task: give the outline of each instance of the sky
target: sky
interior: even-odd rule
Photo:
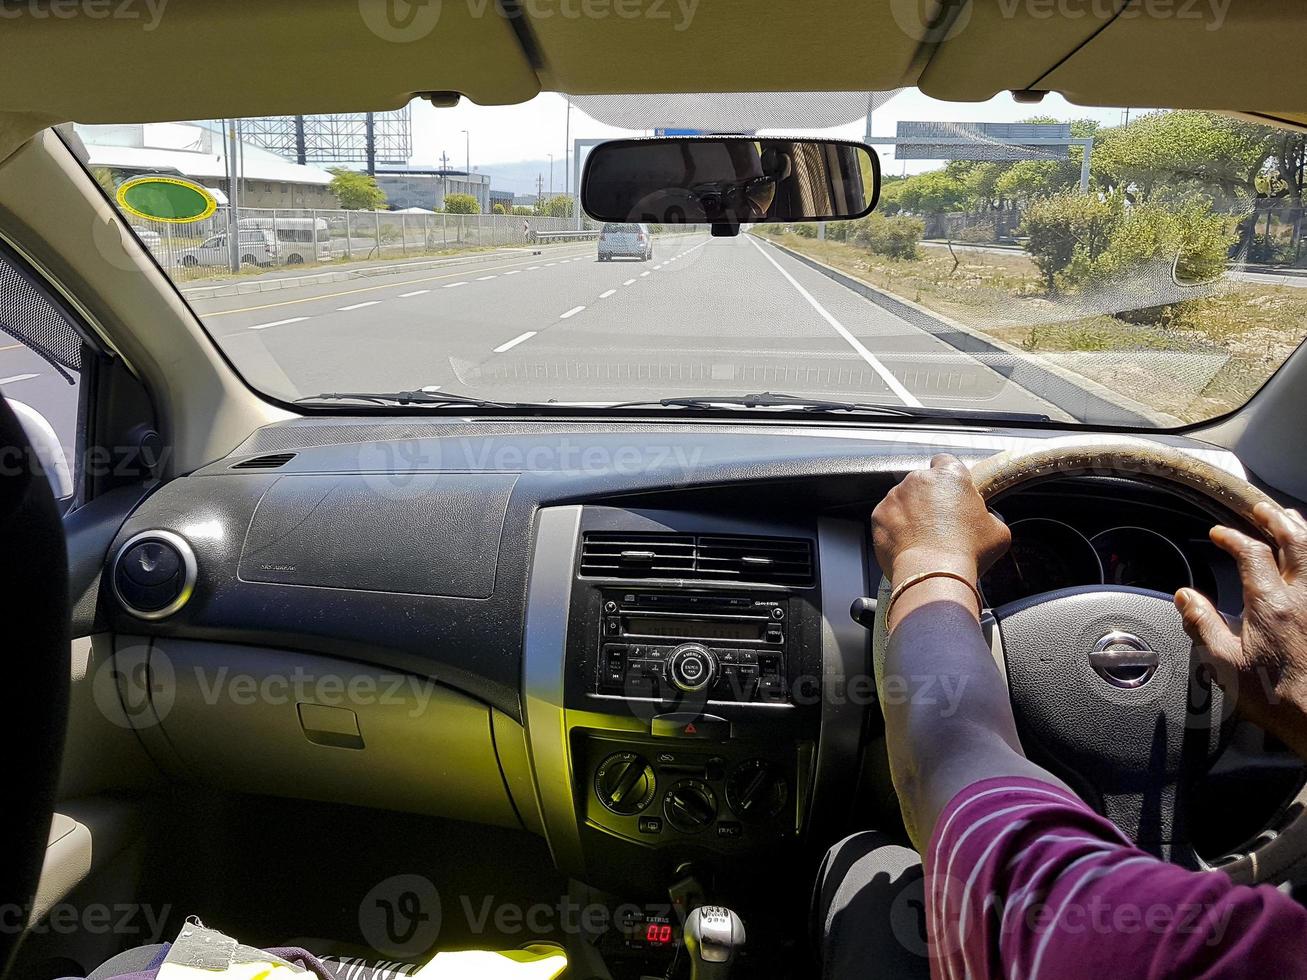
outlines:
[[[537,176],[542,177],[546,194],[550,185],[548,154],[554,154],[553,189],[562,194],[565,184],[563,157],[568,152],[567,102],[563,95],[547,92],[522,105],[483,107],[464,100],[455,108],[439,109],[420,101],[412,103],[413,164],[439,166],[442,152],[448,155],[448,167],[463,169],[469,156],[472,168],[492,175],[491,187],[521,194],[535,193]],[[1108,126],[1121,124],[1123,111],[1117,108],[1088,108],[1074,105],[1053,94],[1036,105],[1018,104],[1005,94],[983,103],[956,103],[933,100],[914,89],[901,91],[873,113],[873,136],[892,135],[899,120],[1014,122],[1037,115],[1066,120],[1093,118]],[[571,139],[601,139],[652,134],[649,130],[632,130],[604,124],[573,105],[570,116]],[[760,132],[862,139],[866,120],[860,116],[843,125],[819,130],[763,128]],[[938,168],[939,161],[894,161],[892,146],[878,147],[886,174],[911,173]],[[694,119],[687,119],[681,125],[693,127]]]

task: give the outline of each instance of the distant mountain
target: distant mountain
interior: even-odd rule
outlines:
[[[543,192],[547,197],[550,187],[550,161],[546,158],[539,160],[529,160],[475,166],[476,171],[491,176],[491,189],[511,191],[516,194],[535,194],[537,190],[537,177],[543,177]],[[563,159],[555,159],[553,166],[553,187],[555,195],[563,193],[565,181]]]

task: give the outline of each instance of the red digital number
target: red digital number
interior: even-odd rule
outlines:
[[[658,929],[658,942],[663,943],[669,943],[672,938],[672,929],[670,925],[664,924]]]
[[[659,926],[655,923],[650,923],[647,925],[645,938],[647,942],[654,943],[658,941]]]

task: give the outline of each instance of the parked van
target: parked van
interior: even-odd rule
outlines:
[[[252,228],[270,231],[275,237],[282,263],[290,265],[329,261],[331,257],[328,222],[321,218],[260,216],[239,219],[238,226],[242,229]]]

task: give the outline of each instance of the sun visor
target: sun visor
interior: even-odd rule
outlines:
[[[1303,71],[1303,54],[1306,38],[1303,4],[1281,0],[1241,0],[1233,5],[1220,0],[1200,0],[1194,4],[1175,4],[1172,15],[1162,16],[1164,5],[1145,6],[1134,16],[1128,10],[1041,80],[1039,87],[1060,92],[1074,102],[1103,105],[1157,105],[1176,108],[1252,110],[1273,115],[1278,111],[1301,113],[1307,102],[1307,75]]]
[[[540,88],[511,22],[492,4],[392,0],[110,0],[106,5],[65,5],[56,11],[44,0],[11,7],[0,31],[0,64],[4,64],[6,83],[0,91],[0,111],[22,111],[57,120],[84,122],[137,122],[298,113],[346,112],[400,107],[421,91],[456,91],[483,105],[528,101]]]
[[[878,3],[861,0],[806,0],[784,3],[762,3],[752,0],[532,0],[517,7],[535,44],[546,89],[577,94],[628,92],[854,91],[886,90],[913,84],[921,51],[917,25],[934,22],[942,0]]]

